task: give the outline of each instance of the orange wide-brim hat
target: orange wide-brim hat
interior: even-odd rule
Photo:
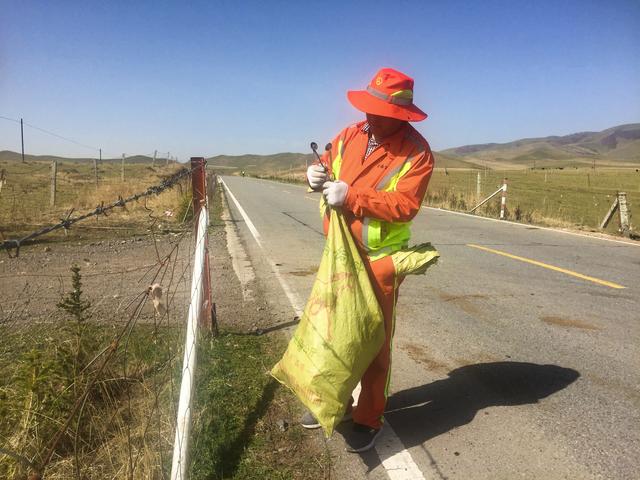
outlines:
[[[388,68],[382,68],[373,78],[366,90],[352,91],[347,92],[348,99],[355,108],[365,113],[409,121],[421,121],[427,118],[427,114],[413,104],[413,94],[414,80],[401,72]]]

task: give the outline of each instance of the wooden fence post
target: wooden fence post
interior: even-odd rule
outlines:
[[[121,167],[121,182],[124,183],[125,179],[125,153],[122,154]]]
[[[50,202],[50,206],[54,206],[56,201],[56,192],[57,170],[57,161],[53,160],[51,164],[51,181]]]
[[[95,182],[96,189],[98,189],[98,171],[97,160],[95,159],[93,159],[94,166],[94,170]]]

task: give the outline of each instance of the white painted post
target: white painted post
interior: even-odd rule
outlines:
[[[198,328],[198,320],[201,313],[205,267],[206,232],[208,227],[208,207],[204,204],[199,215],[194,265],[191,287],[191,299],[189,307],[187,326],[187,331],[183,361],[182,376],[176,426],[171,474],[171,480],[187,480],[188,446],[190,432],[191,400],[195,379],[196,357],[196,344]]]
[[[501,205],[500,215],[500,219],[505,219],[506,196],[507,188],[507,180],[505,177],[503,180],[502,190]]]
[[[154,150],[152,165],[152,167],[155,167],[156,158],[157,154],[157,150]]]
[[[620,225],[620,229],[623,236],[630,237],[630,228],[629,213],[627,201],[625,192],[618,192],[617,196],[619,207]]]
[[[478,201],[481,197],[481,174],[479,170],[477,173],[476,196],[476,198]]]

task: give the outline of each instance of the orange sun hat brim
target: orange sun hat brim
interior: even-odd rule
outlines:
[[[394,118],[407,121],[415,122],[424,120],[429,116],[414,104],[408,105],[396,105],[377,98],[373,96],[367,91],[347,91],[347,98],[354,107],[362,112],[377,115]]]
[[[427,118],[427,114],[413,103],[413,95],[414,79],[392,68],[383,68],[377,72],[365,90],[347,91],[347,97],[351,104],[357,109],[365,113],[394,118],[406,121],[421,121]]]

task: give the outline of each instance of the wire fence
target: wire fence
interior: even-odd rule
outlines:
[[[592,229],[597,229],[619,191],[625,191],[631,207],[640,205],[640,173],[632,169],[624,170],[559,168],[555,169],[513,170],[436,169],[432,176],[425,200],[428,205],[462,211],[469,211],[482,200],[498,189],[506,178],[508,183],[507,202],[507,219],[517,221],[555,226],[581,226]],[[479,209],[477,213],[498,218],[500,210],[500,195]],[[613,221],[608,231],[612,234],[618,227]]]
[[[0,478],[60,479],[65,478],[169,478],[172,464],[171,448],[175,440],[180,449],[185,449],[189,431],[175,432],[180,388],[180,356],[184,351],[186,312],[191,322],[194,296],[193,288],[202,284],[202,274],[192,276],[194,247],[199,250],[205,240],[193,241],[194,220],[190,219],[171,230],[161,228],[163,204],[150,207],[144,226],[149,235],[135,237],[101,238],[79,244],[67,242],[53,244],[52,251],[29,249],[28,254],[6,257],[0,261],[0,289],[3,293],[0,309],[0,452]],[[58,222],[2,244],[4,248],[12,249],[56,229],[67,229],[78,222],[113,211],[123,211],[127,203],[158,195],[179,184],[188,196],[188,186],[181,183],[192,171],[185,169],[166,178],[156,186],[100,206],[80,216],[68,215]]]
[[[145,191],[136,193],[125,198],[119,196],[118,200],[112,202],[105,205],[104,201],[93,210],[81,215],[76,216],[72,216],[73,210],[72,208],[61,221],[55,224],[48,226],[22,237],[3,241],[0,245],[0,250],[4,249],[15,248],[17,256],[21,245],[36,238],[59,229],[67,230],[76,223],[91,217],[95,217],[101,215],[107,216],[112,209],[119,208],[124,208],[127,204],[152,195],[157,195],[174,186],[183,178],[191,174],[191,170],[185,168],[168,178],[164,179],[160,184],[149,187]]]
[[[145,185],[141,181],[160,183],[175,174],[180,167],[175,164],[162,164],[153,166],[148,162],[117,164],[110,162],[99,163],[94,167],[93,162],[56,162],[55,170],[51,162],[32,162],[0,161],[0,229],[6,232],[9,227],[31,230],[30,226],[50,223],[54,219],[58,220],[71,209],[82,210],[94,208],[104,200],[119,197],[125,198],[134,194]],[[180,194],[183,186],[177,184]]]

